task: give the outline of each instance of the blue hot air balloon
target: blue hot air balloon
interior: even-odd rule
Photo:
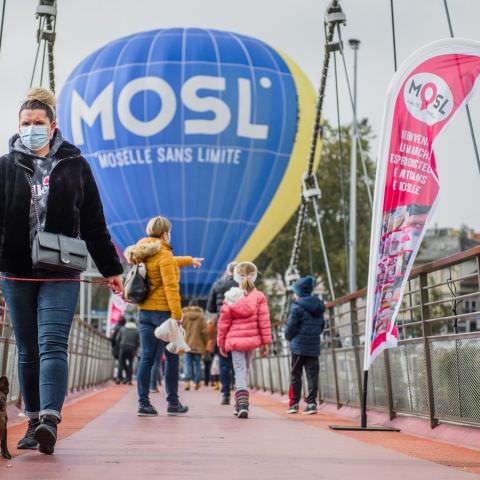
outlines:
[[[289,218],[298,204],[300,179],[306,157],[313,119],[314,95],[311,85],[296,65],[284,55],[259,40],[234,33],[193,28],[175,28],[138,33],[109,43],[86,58],[71,73],[59,97],[59,122],[65,137],[80,147],[93,168],[103,199],[106,217],[113,239],[122,250],[143,236],[148,219],[159,214],[171,218],[173,225],[173,244],[176,254],[205,257],[204,269],[182,271],[182,293],[188,297],[203,297],[233,258],[254,259]]]

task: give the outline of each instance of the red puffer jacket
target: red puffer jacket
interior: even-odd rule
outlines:
[[[235,351],[248,351],[253,350],[263,345],[267,345],[272,343],[269,309],[265,295],[256,289],[232,305],[228,305],[224,303],[221,309],[218,325],[217,342],[219,347],[226,352]]]

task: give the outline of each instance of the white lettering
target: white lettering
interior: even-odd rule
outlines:
[[[113,103],[113,81],[96,97],[90,107],[85,102],[75,89],[72,93],[71,102],[71,124],[73,139],[75,144],[80,145],[84,144],[84,139],[82,125],[82,119],[91,128],[99,115],[100,117],[103,140],[110,140],[115,139],[112,105]]]
[[[125,127],[133,133],[139,136],[147,137],[152,136],[160,132],[168,126],[175,115],[176,109],[176,99],[174,91],[166,81],[160,78],[150,76],[135,79],[128,83],[121,91],[118,101],[118,113],[120,120]],[[159,112],[155,118],[149,121],[138,120],[131,112],[130,107],[130,103],[134,95],[145,90],[151,90],[158,94],[161,99],[162,104]]]
[[[206,97],[198,97],[198,90],[204,89],[211,90],[224,91],[226,87],[225,77],[199,76],[192,77],[184,83],[181,92],[181,97],[185,106],[191,110],[197,112],[214,112],[215,118],[211,120],[202,119],[185,121],[185,134],[208,134],[212,135],[222,133],[228,126],[231,119],[231,113],[229,107],[220,99],[212,96]]]

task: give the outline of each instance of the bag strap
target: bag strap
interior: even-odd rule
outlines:
[[[37,222],[37,232],[41,231],[41,226],[39,214],[39,209],[38,198],[36,194],[31,175],[30,176],[28,172],[25,172],[25,175],[29,184],[31,191],[33,208],[34,208],[35,215]]]

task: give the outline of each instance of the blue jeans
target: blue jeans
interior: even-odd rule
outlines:
[[[154,362],[152,366],[150,378],[150,390],[157,390],[158,388],[159,382],[161,378],[161,364],[163,353],[163,349],[158,348],[155,356]]]
[[[232,355],[230,351],[227,358],[226,358],[219,354],[220,374],[221,392],[224,397],[229,397],[233,378],[233,370]]]
[[[166,343],[156,338],[154,334],[155,329],[170,317],[170,312],[162,311],[153,311],[141,310],[139,317],[139,329],[141,352],[141,356],[137,374],[137,389],[139,402],[149,402],[149,390],[152,367],[157,355],[161,357],[164,350],[166,356],[165,369],[165,387],[167,395],[167,403],[171,406],[177,406],[179,403],[178,391],[179,371],[179,357],[165,349]]]
[[[79,294],[79,282],[47,282],[43,283],[22,281],[2,280],[2,287],[11,316],[18,352],[18,371],[20,387],[24,401],[27,418],[35,418],[46,414],[53,415],[61,420],[61,412],[68,385],[68,342],[70,330]]]
[[[188,352],[184,354],[185,377],[185,381],[191,381],[193,380],[195,384],[199,384],[201,380],[201,354]]]

